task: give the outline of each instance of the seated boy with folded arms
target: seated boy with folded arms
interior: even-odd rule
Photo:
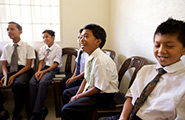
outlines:
[[[155,32],[154,37],[154,47],[153,49],[155,58],[157,59],[158,63],[157,65],[147,65],[141,68],[141,70],[139,71],[133,84],[128,91],[126,95],[127,99],[125,103],[119,120],[135,120],[139,119],[148,120],[185,120],[185,86],[184,88],[185,82],[185,68],[180,58],[183,55],[185,55],[185,23],[182,21],[175,20],[171,18],[159,25]],[[146,99],[142,105],[137,110],[136,106],[139,106],[135,102],[139,103],[139,98],[141,93],[142,99],[147,93],[142,92],[144,88],[157,74],[157,68],[163,68],[166,72],[160,77],[159,81],[155,86]],[[136,110],[136,112],[133,111]]]
[[[87,113],[101,106],[106,106],[112,101],[114,94],[114,93],[118,92],[118,75],[116,66],[113,60],[100,49],[104,46],[106,37],[106,34],[104,29],[98,25],[94,24],[89,24],[85,26],[81,35],[81,39],[80,41],[81,45],[81,49],[87,53],[89,55],[86,61],[84,73],[84,79],[77,93],[73,96],[71,96],[70,102],[65,105],[64,106],[61,111],[61,114],[62,120],[87,120]]]

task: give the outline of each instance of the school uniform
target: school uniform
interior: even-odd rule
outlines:
[[[135,115],[144,120],[149,120],[147,119],[154,120],[162,120],[166,119],[171,120],[181,120],[185,119],[185,86],[184,88],[185,82],[185,68],[181,60],[178,62],[168,66],[163,67],[164,68],[167,73],[161,76],[160,80],[159,81],[144,103]],[[131,104],[132,102],[133,106],[136,100],[140,95],[145,86],[157,75],[157,69],[162,67],[163,66],[157,65],[147,65],[141,68],[141,69],[137,74],[136,78],[133,84],[127,92],[126,97],[132,97],[132,99]]]
[[[13,111],[13,115],[16,116],[18,116],[21,112],[25,101],[25,97],[27,96],[28,89],[28,85],[29,81],[33,74],[33,70],[32,68],[29,70],[23,73],[15,79],[13,84],[12,85],[12,90],[14,94],[14,102],[15,106]],[[21,40],[17,43],[18,45],[17,49],[18,57],[18,70],[16,72],[6,73],[10,76],[21,70],[26,64],[26,60],[29,59],[35,59],[35,52],[33,47],[28,43]],[[12,42],[5,45],[2,51],[1,61],[7,61],[8,65],[8,71],[10,67],[9,66],[11,63],[11,57],[13,53],[14,49],[13,42]],[[34,65],[33,60],[31,68],[33,65]],[[2,78],[2,73],[0,78]]]
[[[52,80],[55,75],[55,74],[59,72],[59,67],[63,66],[62,65],[61,59],[62,51],[61,47],[55,43],[49,48],[47,45],[45,45],[39,49],[39,60],[44,60],[45,66],[40,70],[42,71],[49,68],[51,66],[56,62],[59,64],[58,67],[45,73],[39,82],[36,79],[34,74],[29,83],[31,99],[32,99],[33,108],[33,112],[35,113],[39,113],[44,105],[44,101],[47,93],[47,88],[50,84]],[[49,50],[49,54],[48,52]]]
[[[67,80],[73,76],[71,75],[69,76],[68,76],[62,79],[61,82],[61,91],[62,95],[63,99],[63,104],[66,104],[65,100],[66,101],[68,102],[68,98],[67,100],[63,95],[64,93],[65,95],[65,92],[71,91],[75,86],[75,90],[78,89],[81,84],[82,80],[83,82],[84,77],[77,79],[67,84],[66,83]],[[76,67],[76,73],[75,77],[76,76],[84,72],[85,61],[88,56],[89,55],[85,52],[84,52],[80,49],[78,52],[77,58],[74,60],[77,62],[77,66],[79,63],[79,69],[80,67],[79,72]]]
[[[72,102],[67,104],[62,108],[61,112],[62,120],[72,120],[76,119],[85,120],[87,119],[87,113],[97,108],[98,107],[106,107],[112,101],[114,94],[115,93],[119,91],[118,88],[118,75],[116,65],[112,59],[108,56],[99,48],[98,48],[87,58],[87,62],[90,59],[92,59],[90,76],[89,85],[88,89],[95,87],[101,90],[101,92],[97,94],[95,94],[91,96],[86,97],[82,97]],[[86,75],[83,76],[86,78]],[[87,69],[86,66],[85,69]]]
[[[79,71],[75,71],[77,72],[76,75],[76,76],[84,72],[85,61],[88,56],[88,55],[85,51],[84,53],[81,49],[78,51],[78,55],[75,61],[76,61],[78,65],[78,60],[80,56],[80,66],[79,64],[80,70]],[[82,81],[83,81],[84,77],[77,79],[69,83],[65,86],[66,89],[71,88],[76,86],[80,86]],[[80,53],[81,52],[83,53]]]

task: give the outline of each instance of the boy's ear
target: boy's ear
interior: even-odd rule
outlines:
[[[97,39],[97,40],[98,48],[101,42],[101,39]]]
[[[55,36],[52,36],[53,42],[55,40]]]
[[[185,46],[183,49],[183,55],[185,55]]]
[[[20,34],[22,34],[22,32],[24,31],[20,30]]]

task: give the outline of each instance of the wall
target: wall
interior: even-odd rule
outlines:
[[[60,7],[61,15],[61,42],[56,42],[61,45],[59,46],[66,47],[77,47],[78,49],[77,38],[77,34],[79,29],[83,27],[87,24],[91,23],[95,23],[100,25],[105,28],[108,36],[109,34],[109,22],[110,0],[60,0],[60,4],[61,8]],[[43,44],[42,42],[35,42],[31,44],[33,44],[34,48],[38,50]],[[7,42],[1,42],[0,47],[0,49],[4,46]]]
[[[110,4],[109,6],[110,0],[62,0],[61,5],[61,19],[62,25],[61,23],[62,35],[62,45],[65,46],[74,46],[78,47],[77,42],[77,34],[79,29],[83,27],[87,24],[91,23],[95,23],[101,25],[106,31],[108,36],[109,34],[109,18]]]
[[[153,61],[154,62],[156,62],[154,57],[153,54],[153,34],[156,28],[161,22],[165,21],[170,17],[172,17],[176,19],[185,20],[185,13],[184,15],[185,8],[185,4],[184,0],[112,0],[110,4],[111,5],[110,16],[110,40],[109,45],[116,51],[117,55],[117,59],[116,61],[118,65],[118,69],[121,66],[119,66],[125,59],[126,58],[136,55],[145,57]],[[125,92],[127,88],[126,86],[128,85],[128,81],[122,83],[122,90]]]

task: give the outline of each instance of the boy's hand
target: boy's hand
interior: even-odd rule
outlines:
[[[13,75],[9,78],[8,83],[9,84],[5,87],[10,87],[13,83],[15,79],[15,76]]]
[[[40,75],[40,71],[38,71],[35,73],[35,77],[37,81],[38,80]]]
[[[40,81],[41,79],[45,73],[44,71],[40,71],[37,81]]]
[[[79,99],[79,95],[76,95],[72,97],[69,102],[72,102],[78,99]]]
[[[74,80],[73,78],[69,78],[66,82],[66,84],[67,84]]]
[[[3,76],[0,81],[0,87],[3,87],[4,80],[4,76]]]

